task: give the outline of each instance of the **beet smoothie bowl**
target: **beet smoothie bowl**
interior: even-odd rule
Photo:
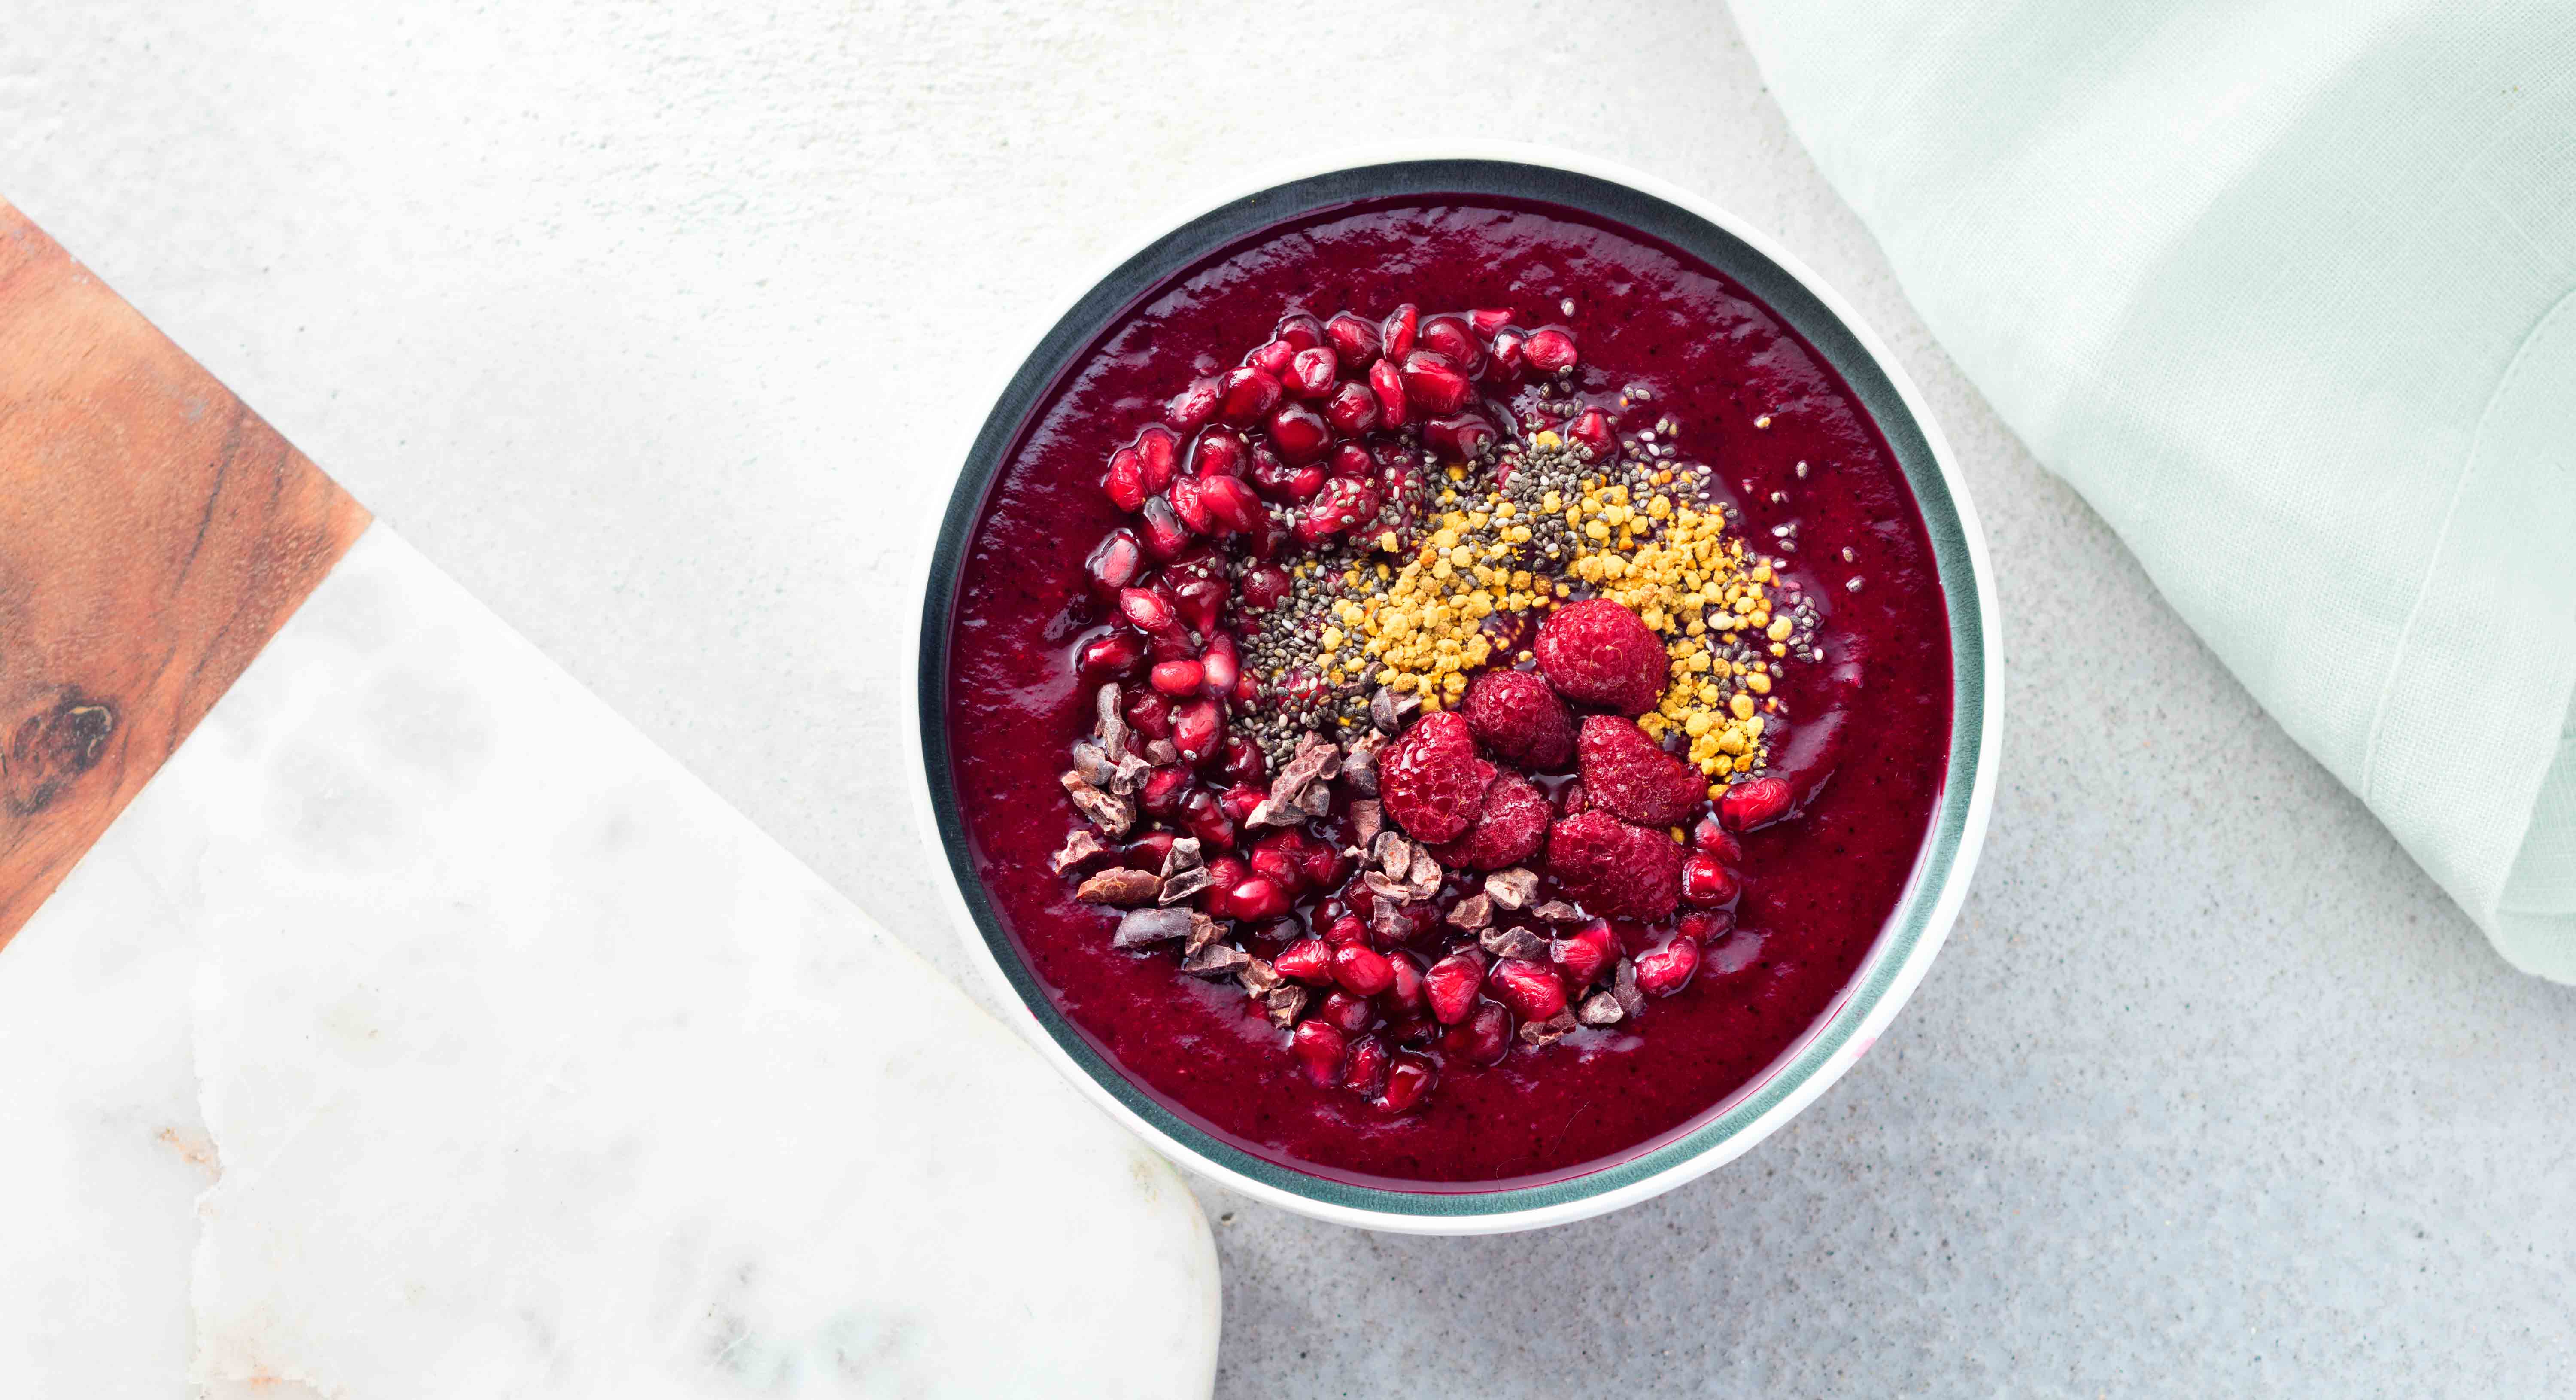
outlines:
[[[1460,1234],[1562,1223],[1647,1198],[1737,1156],[1810,1101],[1864,1053],[1923,974],[1963,896],[1983,830],[1999,723],[1995,610],[1975,515],[1911,386],[1833,294],[1739,223],[1680,192],[1570,157],[1369,163],[1277,184],[1193,218],[1114,269],[1050,328],[992,409],[953,492],[928,564],[917,697],[924,800],[981,963],[1026,1014],[1032,1041],[1086,1093],[1181,1165],[1295,1211],[1377,1229]]]

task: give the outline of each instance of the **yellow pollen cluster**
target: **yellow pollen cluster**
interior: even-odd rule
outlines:
[[[1546,583],[1521,564],[1522,549],[1532,538],[1528,526],[1515,520],[1515,504],[1491,495],[1469,509],[1458,509],[1455,493],[1444,493],[1445,510],[1411,558],[1398,567],[1378,566],[1379,586],[1339,605],[1339,638],[1328,633],[1328,649],[1345,638],[1359,640],[1373,681],[1401,693],[1418,693],[1427,712],[1458,701],[1476,669],[1517,659],[1501,656],[1483,624],[1492,615],[1540,611],[1555,601]],[[1343,577],[1355,592],[1369,581],[1355,571]]]
[[[1579,498],[1564,503],[1567,521],[1583,539],[1571,575],[1629,609],[1666,641],[1670,676],[1658,709],[1640,718],[1639,725],[1658,740],[1676,729],[1688,737],[1687,757],[1707,776],[1721,781],[1710,792],[1717,797],[1727,776],[1760,768],[1767,758],[1766,712],[1777,712],[1768,669],[1728,658],[1740,643],[1756,639],[1774,657],[1786,655],[1792,620],[1772,615],[1772,567],[1729,533],[1724,515],[1699,509],[1659,490],[1641,500],[1628,486],[1585,479]],[[1656,473],[1655,486],[1668,484],[1669,473]]]
[[[1658,470],[1639,488],[1587,473],[1567,492],[1549,491],[1535,503],[1536,514],[1495,492],[1464,501],[1454,489],[1440,496],[1445,509],[1405,562],[1354,566],[1340,579],[1347,593],[1322,637],[1316,667],[1338,682],[1346,676],[1419,696],[1426,711],[1457,703],[1477,669],[1526,661],[1527,651],[1504,655],[1486,621],[1498,613],[1537,616],[1582,592],[1625,605],[1666,642],[1670,675],[1660,704],[1639,721],[1658,740],[1677,730],[1687,737],[1687,755],[1720,793],[1731,776],[1755,771],[1767,761],[1767,735],[1779,709],[1768,664],[1741,660],[1748,646],[1775,659],[1787,655],[1793,622],[1773,613],[1773,566],[1732,535],[1720,509],[1701,509],[1667,490],[1672,473]],[[1551,559],[1563,576],[1531,571],[1534,523],[1554,531],[1559,519],[1573,540],[1572,557]]]

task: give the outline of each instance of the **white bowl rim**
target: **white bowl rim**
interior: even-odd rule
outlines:
[[[982,402],[994,402],[1051,331],[1101,282],[1164,235],[1216,210],[1279,185],[1345,171],[1422,161],[1489,161],[1554,169],[1615,184],[1675,206],[1743,242],[1805,288],[1854,337],[1899,397],[1929,449],[1957,519],[1977,605],[1980,715],[1965,812],[1950,862],[1913,942],[1889,977],[1874,946],[1830,1009],[1730,1103],[1827,1039],[1835,1041],[1822,1060],[1752,1120],[1680,1161],[1613,1188],[1541,1205],[1484,1211],[1450,1208],[1422,1214],[1348,1205],[1247,1174],[1211,1158],[1152,1123],[1081,1064],[1046,1030],[989,946],[954,877],[936,815],[922,724],[920,660],[930,639],[919,635],[907,656],[903,704],[917,828],[935,868],[942,907],[954,918],[961,941],[1014,1029],[1082,1094],[1171,1162],[1230,1190],[1312,1219],[1392,1233],[1446,1235],[1501,1233],[1572,1223],[1636,1204],[1696,1179],[1748,1151],[1808,1106],[1867,1053],[1919,985],[1959,914],[1982,849],[2000,769],[2004,686],[2002,626],[1991,561],[1968,485],[1922,393],[1868,322],[1834,288],[1762,230],[1688,189],[1617,163],[1565,149],[1510,142],[1452,141],[1353,145],[1262,169],[1244,180],[1147,221],[1143,232],[1073,282],[1070,294],[1039,317],[1019,353],[1001,361]],[[910,578],[915,599],[927,597],[948,498],[927,515]],[[1886,982],[1856,1019],[1846,1022],[1853,992],[1876,974]],[[1473,1202],[1481,1192],[1423,1192],[1445,1203]],[[1284,1174],[1339,1193],[1344,1183],[1291,1171]],[[1916,890],[1900,901],[1899,911],[1922,900]],[[1715,1122],[1705,1111],[1693,1123]]]

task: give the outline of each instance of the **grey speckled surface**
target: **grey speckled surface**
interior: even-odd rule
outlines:
[[[1545,137],[1691,184],[1781,236],[1872,316],[1930,395],[1979,495],[2001,576],[2011,654],[2009,765],[1981,879],[1941,961],[1880,1049],[1812,1111],[1735,1167],[1619,1217],[1536,1236],[1466,1241],[1388,1239],[1315,1226],[1207,1191],[1229,1280],[1222,1395],[2219,1392],[2543,1394],[2576,1381],[2576,1131],[2565,1108],[2576,994],[2513,975],[2358,806],[2265,719],[2157,599],[2106,529],[2025,454],[1917,326],[1871,243],[1792,141],[1721,12],[1694,5],[1348,7],[1219,12],[1168,4],[872,6],[800,1],[686,11],[585,1],[435,13],[334,6],[19,6],[0,65],[0,186],[400,529],[854,898],[951,970],[961,967],[925,888],[890,756],[907,536],[963,442],[963,418],[1075,275],[1186,202],[1193,184],[1284,149],[1309,118],[1331,135]]]

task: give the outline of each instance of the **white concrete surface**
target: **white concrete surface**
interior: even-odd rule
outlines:
[[[1874,317],[1932,397],[1976,487],[1995,547],[2013,649],[2011,762],[1981,883],[1941,962],[1879,1050],[1806,1117],[1729,1170],[1632,1212],[1536,1237],[1403,1241],[1322,1228],[1208,1193],[1228,1280],[1220,1395],[2245,1392],[2535,1394],[2576,1379],[2576,1130],[2564,1108],[2576,998],[2511,972],[2358,806],[2278,732],[2164,607],[2100,522],[2024,454],[1920,329],[1869,240],[1792,142],[1720,9],[1700,5],[894,5],[192,6],[7,2],[0,58],[0,187],[415,542],[845,892],[946,968],[960,967],[918,872],[893,755],[902,541],[957,455],[984,388],[1077,271],[1176,208],[1196,180],[1302,141],[1407,132],[1542,137],[1689,183],[1776,232]]]

